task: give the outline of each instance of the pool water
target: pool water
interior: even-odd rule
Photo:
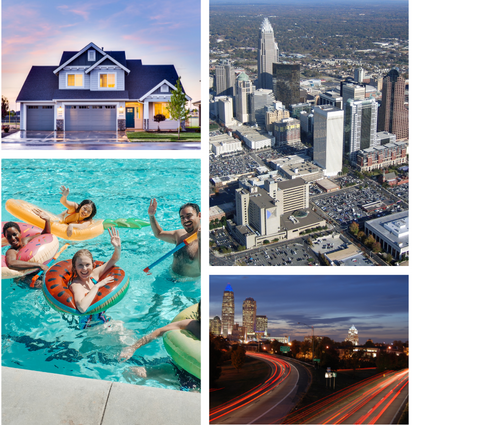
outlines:
[[[152,331],[167,324],[182,310],[200,300],[201,292],[199,279],[173,277],[170,271],[172,256],[155,267],[148,276],[142,270],[175,246],[154,238],[151,228],[147,226],[141,229],[119,229],[122,247],[121,257],[117,265],[126,271],[130,279],[129,291],[120,302],[106,311],[109,323],[79,331],[77,317],[57,312],[47,304],[41,290],[33,289],[11,279],[2,280],[2,365],[16,368],[180,390],[199,391],[200,385],[198,380],[175,366],[159,338],[142,347],[127,361],[118,360],[121,350]],[[97,206],[96,219],[138,218],[149,221],[147,213],[150,200],[153,196],[158,200],[157,220],[164,230],[181,229],[178,210],[186,201],[200,204],[200,160],[191,159],[173,160],[98,160],[86,159],[78,160],[16,159],[2,161],[2,221],[19,221],[5,210],[5,201],[12,198],[25,200],[58,215],[66,209],[60,202],[59,186],[64,185],[70,189],[69,200],[79,202],[84,199],[92,199]],[[58,260],[70,259],[77,250],[85,248],[91,251],[95,260],[108,260],[113,251],[107,230],[101,235],[88,241],[67,241],[60,238],[60,248],[66,241],[71,244],[61,255]]]

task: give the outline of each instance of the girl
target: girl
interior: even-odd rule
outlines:
[[[94,263],[92,255],[87,249],[80,250],[74,255],[72,260],[73,276],[70,283],[70,289],[74,296],[74,300],[77,308],[81,313],[85,313],[93,301],[100,288],[113,281],[113,277],[109,276],[99,282],[99,280],[102,275],[116,264],[120,257],[121,249],[121,242],[118,231],[114,227],[107,230],[109,231],[111,245],[115,248],[113,254],[107,262],[100,266],[94,268]],[[81,329],[87,328],[96,322],[106,323],[108,320],[103,313],[93,315],[80,317],[80,325]]]
[[[67,234],[70,238],[74,228],[82,229],[88,227],[88,225],[92,223],[92,219],[97,212],[95,204],[90,200],[85,200],[78,204],[76,202],[68,201],[67,197],[69,194],[69,189],[64,186],[61,186],[61,197],[60,201],[68,210],[60,215],[62,223],[68,224]]]

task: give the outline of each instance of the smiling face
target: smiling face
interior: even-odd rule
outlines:
[[[197,214],[193,207],[188,206],[184,208],[180,211],[180,217],[181,223],[186,232],[191,233],[198,230],[200,222],[201,213]]]
[[[87,250],[80,250],[73,256],[72,262],[73,272],[74,276],[78,276],[79,279],[85,281],[89,279],[92,272],[94,268],[93,259],[91,253]]]
[[[14,227],[9,227],[11,228],[6,229],[4,233],[4,235],[11,246],[13,248],[17,250],[23,247],[21,235],[20,231],[18,229]]]
[[[92,213],[93,208],[92,207],[90,204],[84,204],[80,209],[79,213],[81,218],[84,219],[90,216]]]

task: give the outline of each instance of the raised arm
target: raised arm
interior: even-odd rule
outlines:
[[[77,308],[81,313],[85,313],[94,300],[94,299],[100,288],[113,281],[114,278],[111,276],[106,277],[106,278],[94,285],[88,293],[85,293],[85,289],[83,287],[80,283],[74,283],[69,287],[73,293],[75,303]]]
[[[37,208],[35,208],[31,211],[39,217],[45,221],[45,225],[43,230],[42,230],[41,234],[50,234],[51,232],[51,228],[50,217],[43,211]]]
[[[157,200],[154,198],[152,198],[148,209],[148,215],[150,220],[150,224],[153,231],[155,237],[166,242],[172,243],[176,243],[177,241],[176,235],[176,231],[164,231],[160,226],[155,216],[157,209]]]
[[[117,263],[120,258],[121,252],[121,242],[120,238],[119,233],[115,227],[107,229],[110,236],[110,240],[111,244],[114,248],[114,251],[110,259],[104,264],[100,266],[95,269],[98,276],[102,276],[105,272],[111,268]]]
[[[78,205],[78,203],[67,200],[67,196],[69,195],[69,188],[64,187],[66,186],[61,186],[60,189],[61,193],[61,197],[60,201],[68,210],[68,212],[73,212],[77,209]]]

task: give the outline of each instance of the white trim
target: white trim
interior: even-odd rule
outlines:
[[[97,81],[97,86],[98,90],[117,90],[117,72],[101,71],[103,72],[98,72]],[[113,74],[115,78],[114,87],[101,87],[100,84],[100,76],[104,74],[106,75],[110,75]]]
[[[175,86],[173,85],[165,79],[162,81],[152,89],[144,95],[138,99],[141,101],[144,101],[145,97],[146,98],[159,88],[161,86],[164,84],[166,84],[173,89],[175,89]],[[184,92],[188,101],[189,101],[193,100]]]
[[[66,73],[65,84],[65,88],[68,89],[84,89],[85,83],[85,78],[83,72],[73,71],[68,71],[67,75]],[[69,86],[68,83],[68,79],[69,75],[81,75],[82,77],[82,85],[80,86],[75,85],[73,86]]]
[[[87,52],[87,59],[89,62],[96,61],[96,51],[94,50],[90,50],[90,48]],[[91,59],[91,53],[93,53],[92,57]]]
[[[86,51],[90,48],[92,47],[103,55],[106,55],[106,53],[95,45],[95,44],[91,42],[76,54],[63,64],[61,65],[52,72],[56,74],[67,65],[77,58]]]
[[[170,92],[169,87],[168,85],[164,84],[160,87],[160,92],[163,93],[168,93]]]
[[[93,65],[86,70],[85,72],[88,73],[94,69],[96,67],[101,64],[104,60],[109,59],[113,62],[120,68],[124,70],[125,72],[130,73],[130,70],[121,64],[108,54],[104,54],[106,55],[98,61]]]

